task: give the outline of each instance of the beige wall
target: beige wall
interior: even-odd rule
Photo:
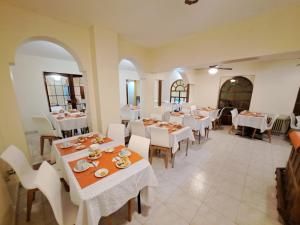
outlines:
[[[169,71],[175,68],[180,67],[198,66],[205,64],[212,64],[226,60],[238,59],[279,53],[300,50],[300,5],[292,6],[271,11],[256,17],[215,28],[209,30],[201,33],[190,36],[152,50],[154,72],[158,72]]]
[[[233,71],[220,71],[217,75],[213,76],[208,74],[207,70],[200,70],[195,72],[194,76],[195,82],[193,96],[193,102],[200,106],[217,106],[221,82],[231,78],[232,76],[245,75],[254,75],[253,92],[250,106],[250,110],[255,111],[288,115],[293,111],[294,106],[300,84],[300,68],[295,66],[300,60],[273,60],[275,61],[239,63],[228,65],[233,67]]]
[[[17,107],[16,99],[9,70],[9,65],[15,62],[15,52],[17,47],[23,42],[29,39],[37,37],[48,40],[54,40],[56,43],[61,44],[75,57],[80,66],[80,70],[87,75],[88,87],[88,94],[90,105],[91,120],[95,120],[96,114],[95,99],[93,94],[93,87],[89,85],[93,83],[93,80],[91,66],[91,58],[89,42],[89,35],[88,31],[78,27],[67,24],[45,17],[10,6],[2,2],[0,4],[0,25],[2,30],[1,35],[0,50],[1,54],[0,71],[0,99],[4,106],[0,113],[0,120],[1,124],[0,128],[3,138],[4,148],[10,144],[15,144],[27,153],[27,147],[21,123],[19,111]],[[93,128],[97,130],[97,123],[93,122]]]

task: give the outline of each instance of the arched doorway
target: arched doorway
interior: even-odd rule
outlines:
[[[252,94],[253,89],[253,85],[251,81],[245,77],[240,76],[236,76],[224,82],[220,89],[219,95],[218,108],[222,108],[226,107],[227,108],[224,112],[222,119],[223,124],[231,124],[231,117],[230,110],[233,108],[237,108],[239,112],[245,110],[249,110]]]
[[[140,76],[136,67],[130,60],[124,59],[120,61],[119,68],[119,77],[120,99],[120,106],[122,107],[126,105],[139,106],[141,102],[141,93]]]
[[[85,91],[86,85],[86,81],[85,77],[81,72],[77,62],[71,53],[59,44],[51,41],[34,39],[35,40],[29,40],[21,44],[17,49],[15,55],[15,64],[10,66],[17,101],[21,116],[21,120],[29,148],[31,151],[33,162],[40,162],[42,159],[40,154],[39,137],[37,133],[38,127],[33,118],[37,116],[45,116],[51,121],[53,126],[58,130],[51,120],[52,112],[62,109],[66,111],[76,110],[85,111],[87,102]],[[49,158],[50,147],[46,141],[44,151],[45,149],[44,160]],[[58,131],[57,136],[61,136],[62,132]]]

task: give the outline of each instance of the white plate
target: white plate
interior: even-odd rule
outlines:
[[[109,172],[108,169],[104,168],[101,168],[97,170],[94,175],[99,178],[107,176]]]
[[[107,153],[110,153],[114,152],[115,149],[113,147],[103,150]]]
[[[131,153],[128,149],[126,149],[127,153],[124,155],[120,154],[122,153],[120,151],[118,155],[121,157],[128,157],[132,154]],[[121,149],[121,151],[122,151],[122,150]]]
[[[120,161],[117,161],[115,165],[116,165],[117,168],[123,169],[127,168],[131,165],[131,161],[130,160],[127,166],[122,166],[117,163]]]
[[[102,155],[102,154],[101,152],[98,156],[92,157],[88,156],[88,159],[93,160],[95,160],[101,157]]]
[[[76,147],[76,150],[82,150],[88,147],[85,145],[80,145]]]
[[[75,165],[74,169],[73,167],[73,171],[77,173],[83,172],[89,169],[90,167],[91,166],[87,163],[85,167],[81,170],[78,170]]]
[[[61,143],[61,148],[64,149],[69,148],[75,145],[70,143],[68,144],[70,145],[65,146],[62,144]]]

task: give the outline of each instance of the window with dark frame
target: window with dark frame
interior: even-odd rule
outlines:
[[[182,79],[180,79],[173,82],[173,83],[170,90],[170,102],[173,103],[181,103],[188,102],[189,100],[189,84],[186,85]]]
[[[82,75],[72,74],[59,73],[49,72],[44,72],[44,80],[47,97],[48,101],[49,111],[52,112],[51,108],[56,106],[60,106],[67,111],[68,107],[68,104],[71,104],[73,109],[80,109],[85,108],[85,103],[82,101],[85,99],[84,88],[83,80]]]

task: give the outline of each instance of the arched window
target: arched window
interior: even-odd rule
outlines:
[[[178,79],[180,80],[177,80],[172,84],[170,92],[170,102],[173,103],[179,103],[188,102],[189,100],[189,84],[185,85],[184,81],[182,79]]]
[[[223,117],[224,124],[229,124],[231,123],[231,119],[230,110],[233,108],[237,108],[239,112],[245,110],[249,110],[252,94],[253,89],[253,85],[251,81],[244,77],[238,76],[233,78],[226,81],[222,86],[220,90],[219,96],[219,100],[218,104],[219,108],[228,107],[230,107],[224,113],[224,119]]]

